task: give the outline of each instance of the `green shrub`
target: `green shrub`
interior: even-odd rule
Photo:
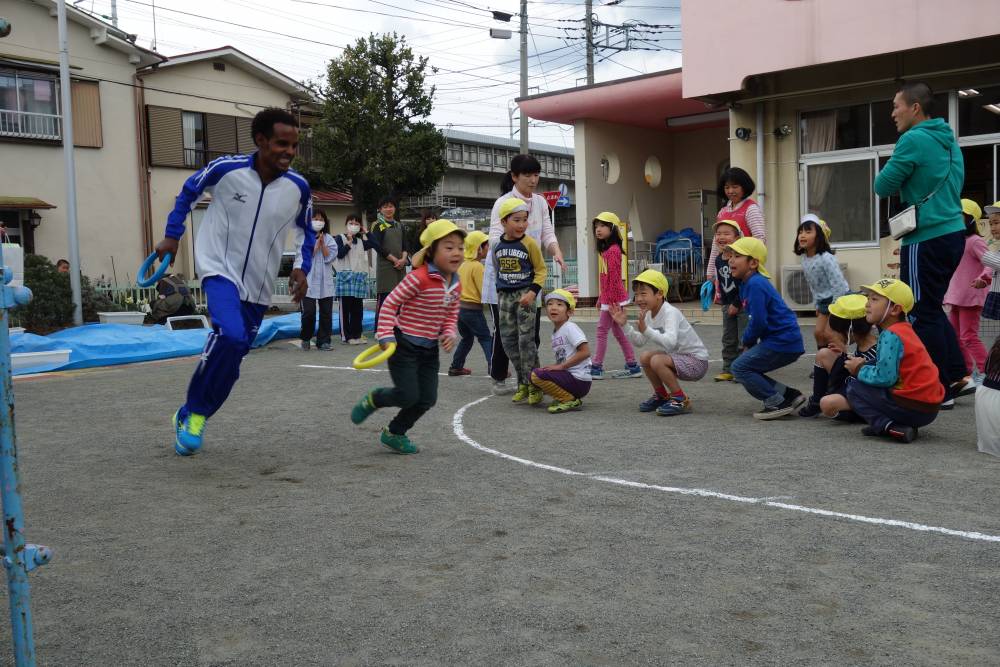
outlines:
[[[27,254],[25,258],[24,277],[24,284],[32,290],[32,300],[24,306],[19,306],[12,311],[12,317],[17,318],[22,326],[29,332],[44,335],[73,324],[73,307],[69,273],[59,272],[49,259],[40,255]],[[88,278],[83,276],[81,282],[81,293],[83,305],[84,321],[98,321],[97,312],[118,311],[123,310],[105,294],[97,292]]]

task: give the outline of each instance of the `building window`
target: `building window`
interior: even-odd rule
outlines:
[[[182,137],[184,153],[184,166],[192,168],[201,168],[206,164],[205,135],[205,123],[203,114],[194,112],[182,112]]]
[[[965,136],[992,134],[1000,133],[1000,86],[993,86],[962,89],[958,93],[958,127],[960,136]]]
[[[452,162],[461,163],[462,161],[462,148],[460,144],[448,142],[448,160]]]
[[[829,223],[833,230],[832,243],[837,244],[863,243],[867,244],[876,242],[878,238],[875,215],[873,185],[875,174],[875,158],[875,156],[854,160],[806,164],[805,168],[806,192],[806,212],[813,213]]]
[[[59,106],[58,84],[53,76],[9,70],[0,70],[0,136],[39,139],[59,140],[61,136],[61,120]]]
[[[474,166],[477,162],[477,151],[475,146],[465,145],[464,149],[465,157],[464,162],[469,165],[473,165]]]

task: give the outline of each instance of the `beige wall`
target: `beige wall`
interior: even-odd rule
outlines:
[[[112,278],[112,256],[120,282],[126,269],[133,275],[142,259],[142,238],[136,129],[132,87],[102,81],[99,85],[103,136],[103,148],[75,148],[78,223],[82,270],[87,276]],[[66,188],[61,144],[17,143],[4,140],[0,142],[0,192],[9,195],[34,196],[56,205],[56,209],[41,211],[42,221],[35,233],[35,251],[54,260],[68,256]],[[21,0],[4,4],[4,15],[14,23],[14,32],[0,43],[6,56],[58,61],[57,22],[43,7]],[[130,84],[135,70],[127,55],[109,47],[96,45],[85,27],[70,21],[68,27],[71,76],[109,80]]]

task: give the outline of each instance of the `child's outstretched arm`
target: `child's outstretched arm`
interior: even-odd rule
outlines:
[[[650,341],[662,348],[666,350],[672,350],[676,349],[678,342],[678,334],[680,323],[684,316],[675,309],[670,309],[666,315],[666,321],[663,332],[650,326],[646,327],[642,335],[646,341]]]
[[[899,380],[899,369],[904,350],[901,339],[894,333],[888,330],[882,332],[878,340],[877,358],[875,364],[862,365],[857,371],[857,376],[860,381],[873,386],[884,387],[893,387]]]

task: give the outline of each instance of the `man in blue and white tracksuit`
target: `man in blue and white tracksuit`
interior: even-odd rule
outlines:
[[[221,156],[187,179],[168,218],[164,239],[155,248],[161,260],[168,252],[175,258],[187,216],[206,191],[213,195],[195,238],[195,257],[213,327],[189,386],[186,401],[174,415],[176,453],[187,457],[201,449],[205,422],[222,406],[239,376],[240,361],[248,353],[270,301],[288,230],[295,229],[298,250],[289,283],[293,299],[298,302],[305,292],[316,236],[311,227],[312,210],[310,188],[303,177],[289,168],[298,144],[298,123],[292,115],[282,109],[265,109],[254,117],[251,130],[257,151],[249,155]]]

